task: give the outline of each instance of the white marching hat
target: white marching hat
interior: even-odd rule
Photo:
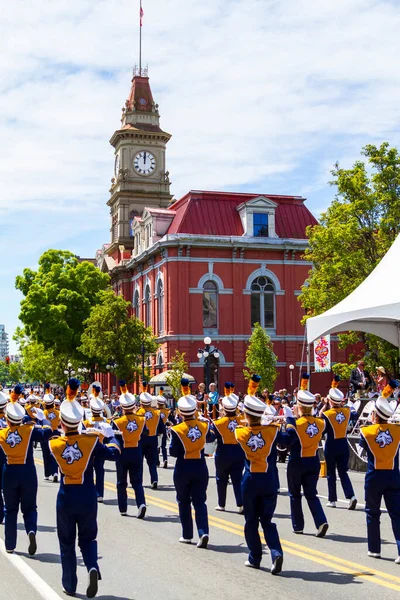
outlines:
[[[54,398],[53,394],[49,393],[48,393],[44,395],[43,400],[46,405],[49,405],[53,403],[54,402]]]
[[[101,413],[104,409],[105,403],[98,397],[92,396],[90,400],[90,407],[93,413]]]
[[[231,392],[229,396],[238,403],[239,401],[239,396],[233,392]]]
[[[329,391],[329,398],[333,403],[337,404],[341,404],[344,398],[344,394],[337,388],[331,388]]]
[[[266,409],[266,404],[255,396],[246,395],[244,401],[244,408],[245,412],[253,416],[261,417]]]
[[[374,410],[382,419],[387,420],[394,414],[394,411],[387,400],[387,399],[382,396],[380,396],[376,401]]]
[[[6,416],[9,421],[13,424],[20,424],[26,415],[24,408],[18,403],[14,402],[9,402],[6,408]]]
[[[18,400],[17,402],[22,406],[25,406],[27,403],[27,401],[24,396],[21,396]]]
[[[159,395],[155,397],[157,401],[157,403],[159,403],[165,405],[166,403],[166,398],[164,397],[165,396]]]
[[[297,403],[305,407],[312,407],[315,401],[315,397],[312,393],[307,390],[299,390],[297,396]]]
[[[0,409],[4,409],[8,402],[8,398],[4,393],[0,391]]]
[[[27,401],[31,403],[35,403],[40,399],[34,394],[30,394],[28,397]]]
[[[238,401],[233,398],[231,394],[228,396],[224,396],[221,402],[222,402],[222,406],[228,411],[235,411],[237,407]]]
[[[193,415],[197,409],[197,402],[194,396],[190,395],[186,395],[181,397],[178,401],[177,405],[179,410],[182,415],[187,416]]]
[[[60,409],[60,413],[61,421],[67,426],[73,427],[78,425],[82,419],[84,415],[84,411],[78,401],[74,400],[70,401],[68,400],[64,400],[61,405]]]
[[[135,399],[134,395],[128,392],[124,393],[122,393],[119,398],[119,400],[120,404],[123,409],[129,409],[134,407],[136,402]]]
[[[150,406],[153,400],[153,396],[150,393],[146,392],[142,392],[140,395],[140,401],[143,405],[148,406]]]

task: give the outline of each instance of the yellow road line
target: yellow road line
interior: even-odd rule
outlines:
[[[396,591],[400,591],[400,586],[390,582],[400,582],[400,578],[378,570],[374,569],[317,550],[289,541],[280,539],[285,552],[348,574],[367,581]],[[244,529],[242,525],[216,517],[209,515],[209,522],[216,528],[244,537]],[[153,505],[173,512],[179,514],[177,504],[163,499],[159,497],[150,496],[146,494],[146,501]],[[110,491],[116,492],[116,485],[105,480],[105,488]],[[127,493],[130,498],[135,498],[133,491],[127,488]],[[43,461],[39,459],[34,459],[38,464],[43,465]],[[261,539],[265,544],[265,538],[261,535]]]

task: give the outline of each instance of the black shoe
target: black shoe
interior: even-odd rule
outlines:
[[[35,555],[37,548],[36,538],[36,534],[32,531],[28,534],[29,541],[28,554],[31,556]]]
[[[96,568],[92,568],[89,572],[88,586],[87,588],[86,595],[88,598],[92,598],[96,596],[98,589],[98,584],[99,574]]]
[[[75,597],[75,592],[69,592],[63,588],[63,593],[68,596]]]
[[[280,573],[282,570],[283,560],[283,556],[281,555],[275,559],[271,568],[271,573],[272,575],[276,575]]]
[[[158,482],[154,482],[151,484],[151,488],[156,490],[158,487]]]

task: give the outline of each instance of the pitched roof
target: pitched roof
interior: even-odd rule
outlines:
[[[237,208],[241,204],[262,196],[270,199],[277,204],[275,215],[275,228],[277,235],[281,238],[306,239],[306,226],[311,225],[316,225],[317,221],[304,203],[305,199],[299,196],[285,196],[279,195],[200,191],[191,191],[182,198],[171,205],[170,210],[175,212],[176,214],[168,230],[168,234],[181,233],[203,235],[234,236],[242,236],[244,232],[242,224]]]

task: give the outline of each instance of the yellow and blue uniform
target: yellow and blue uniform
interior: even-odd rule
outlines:
[[[146,427],[148,434],[142,436],[140,443],[143,456],[146,460],[148,465],[150,476],[151,484],[158,483],[157,463],[158,461],[158,435],[164,434],[165,426],[160,417],[160,411],[149,406],[139,408],[136,414],[139,416],[144,416],[146,419]]]
[[[161,449],[162,457],[163,461],[167,461],[168,457],[167,448],[166,449],[167,439],[167,430],[166,426],[168,419],[168,410],[165,408],[167,407],[163,407],[158,409],[160,412],[160,418],[162,421],[164,425],[164,431],[161,437]]]
[[[50,449],[59,467],[61,474],[61,483],[57,498],[57,530],[60,546],[62,569],[62,581],[64,589],[71,594],[75,593],[77,585],[77,565],[75,545],[76,531],[78,529],[78,543],[82,553],[83,560],[88,571],[94,568],[100,573],[98,566],[97,543],[97,497],[93,477],[93,463],[96,456],[100,456],[106,460],[115,460],[120,452],[119,446],[115,438],[111,438],[107,445],[103,445],[96,434],[82,434],[72,431],[50,441]]]
[[[4,509],[3,488],[3,469],[5,462],[5,456],[3,452],[0,452],[0,524],[3,523],[4,517]],[[0,411],[0,429],[3,429],[7,427],[7,423],[3,411]]]
[[[139,443],[146,424],[145,417],[134,414],[127,414],[114,420],[112,424],[113,428],[120,433],[118,439],[121,445],[121,453],[116,462],[117,474],[117,489],[118,505],[120,513],[126,513],[128,504],[127,489],[127,480],[128,472],[131,485],[135,493],[135,497],[138,508],[145,503],[145,496],[143,486],[143,460],[141,447]]]
[[[104,496],[104,482],[105,476],[104,463],[104,459],[100,456],[96,456],[94,462],[94,470],[96,478],[96,482],[95,482],[97,497],[102,499]],[[107,419],[101,416],[97,415],[93,415],[90,420],[84,420],[83,425],[85,429],[89,428],[93,428],[97,430],[101,433],[102,432],[101,425],[103,423],[107,423]],[[109,441],[106,439],[102,441],[104,442]]]
[[[348,474],[349,448],[347,440],[347,429],[351,415],[351,410],[347,407],[332,407],[322,414],[326,424],[326,441],[324,450],[327,470],[328,498],[330,502],[337,502],[336,475],[336,468],[340,479],[344,494],[347,499],[354,497],[354,491]]]
[[[44,466],[44,474],[46,478],[47,478],[53,475],[58,474],[58,466],[55,460],[50,451],[49,447],[49,443],[47,440],[41,442],[41,446],[42,450]],[[46,419],[49,423],[55,436],[59,434],[59,428],[61,421],[60,416],[60,412],[52,406],[47,406],[43,411]]]
[[[369,552],[380,554],[381,546],[380,526],[381,502],[383,496],[390,517],[399,555],[400,557],[400,481],[399,462],[400,426],[396,424],[384,423],[363,427],[360,432],[360,446],[366,450],[368,458],[368,467],[365,479],[365,492],[368,545]]]
[[[235,436],[235,429],[239,426],[240,420],[236,414],[232,416],[225,416],[216,420],[211,424],[210,433],[211,441],[216,440],[217,444],[215,455],[216,478],[218,499],[218,506],[225,507],[226,503],[227,487],[230,476],[232,483],[237,506],[240,507],[243,505],[241,486],[242,475],[244,467],[244,453]]]
[[[21,506],[26,533],[37,532],[37,507],[36,502],[38,482],[33,455],[33,442],[41,442],[49,439],[53,432],[49,424],[39,428],[33,424],[9,425],[0,431],[0,445],[4,457],[3,476],[3,489],[5,509],[5,545],[7,550],[15,550],[17,538],[17,519],[19,506]]]
[[[317,529],[327,521],[323,508],[317,494],[317,486],[320,470],[320,463],[317,452],[325,429],[325,421],[321,418],[310,416],[302,416],[296,420],[292,418],[287,418],[287,425],[286,432],[281,434],[285,441],[285,445],[290,447],[290,453],[287,471],[288,488],[289,492],[292,524],[294,532],[302,532],[304,528],[304,516],[301,503],[301,492],[302,488]]]
[[[208,535],[209,531],[206,497],[209,476],[204,454],[204,448],[209,427],[208,421],[201,421],[193,417],[176,425],[171,428],[171,436],[170,455],[176,458],[174,473],[174,482],[182,527],[182,535],[184,539],[189,540],[193,539],[193,523],[191,509],[192,503],[195,513],[195,518],[199,536]]]
[[[259,567],[262,557],[262,546],[258,529],[260,523],[264,532],[265,539],[271,553],[272,562],[284,554],[283,553],[276,525],[272,521],[277,501],[276,461],[277,457],[276,443],[284,443],[278,428],[273,425],[255,425],[250,427],[237,427],[235,431],[236,438],[245,453],[245,468],[242,480],[242,492],[245,521],[245,537],[249,550],[249,561],[254,567]]]

